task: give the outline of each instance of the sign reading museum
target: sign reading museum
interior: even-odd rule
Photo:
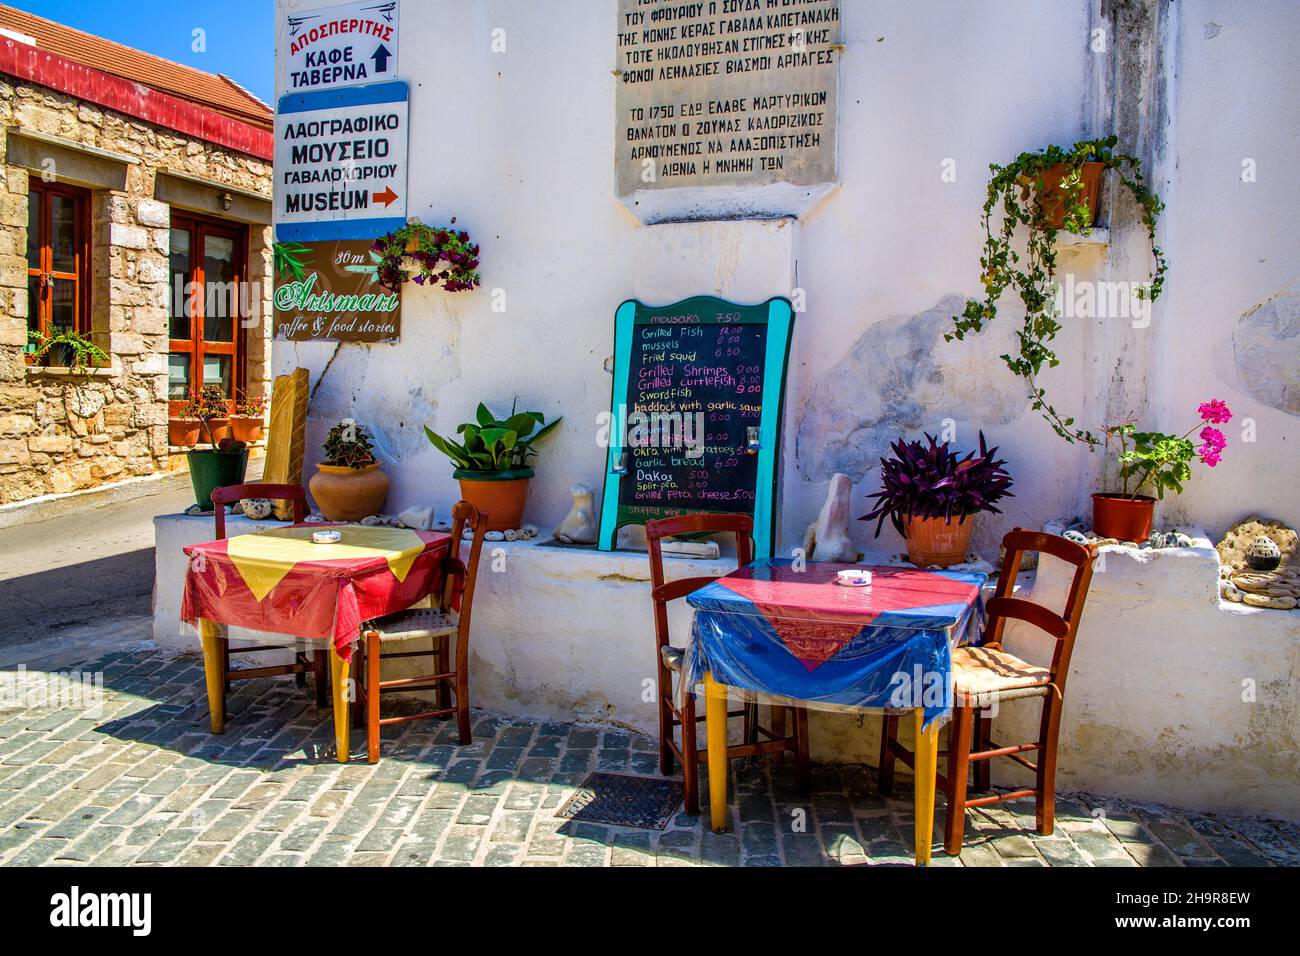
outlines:
[[[285,95],[279,102],[275,123],[274,190],[276,237],[280,240],[314,241],[373,238],[404,226],[407,216],[408,87],[403,81],[335,90]]]
[[[695,186],[765,185],[775,183],[805,186],[835,182],[839,60],[841,31],[839,2],[830,0],[618,0],[617,178],[620,197],[639,191]]]

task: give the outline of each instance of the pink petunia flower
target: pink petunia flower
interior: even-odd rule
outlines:
[[[1198,406],[1198,412],[1202,420],[1214,424],[1225,424],[1231,420],[1232,414],[1224,401],[1213,399]]]

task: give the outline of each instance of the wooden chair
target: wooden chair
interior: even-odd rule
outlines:
[[[717,579],[713,576],[697,576],[666,582],[661,547],[662,538],[689,533],[735,533],[738,568],[752,562],[752,519],[746,515],[716,514],[694,514],[648,521],[645,528],[649,549],[654,617],[657,645],[657,695],[659,715],[660,770],[663,775],[672,774],[674,756],[682,763],[685,812],[699,815],[699,765],[707,760],[707,749],[698,746],[697,723],[706,717],[697,714],[693,688],[684,695],[679,709],[674,694],[674,673],[681,680],[685,651],[670,644],[667,605]],[[728,718],[743,717],[742,744],[727,746],[729,760],[775,752],[779,759],[788,751],[795,755],[797,785],[802,793],[809,788],[809,759],[807,711],[803,708],[771,707],[771,729],[758,724],[758,704],[748,703],[740,710],[728,712]],[[793,732],[788,737],[785,732],[787,711],[793,714]],[[674,727],[681,727],[681,744],[674,739]]]
[[[472,743],[469,713],[468,669],[468,648],[473,597],[488,515],[466,501],[459,501],[452,510],[451,548],[443,564],[445,582],[434,607],[412,609],[363,623],[361,628],[364,681],[361,703],[366,713],[368,762],[379,762],[380,727],[414,720],[457,715],[460,745]],[[380,699],[383,691],[437,690],[436,709],[409,715],[380,718]],[[380,678],[381,660],[434,656],[434,674],[384,681]],[[381,654],[382,645],[419,639],[431,640],[431,649]],[[467,562],[458,558],[464,529],[473,530]],[[455,638],[456,665],[450,670],[450,643]]]
[[[233,670],[229,667],[231,654],[245,654],[294,649],[283,645],[256,645],[232,649],[224,636],[220,641],[223,652],[222,661],[224,693],[229,695],[230,681],[289,675],[293,674],[298,687],[305,686],[305,675],[309,672],[314,673],[315,704],[322,708],[328,705],[328,649],[324,648],[308,652],[295,652],[294,663]],[[213,502],[216,540],[224,540],[226,536],[225,519],[225,506],[248,498],[262,498],[292,501],[294,524],[300,524],[305,520],[306,494],[301,485],[247,483],[213,489],[211,496]]]
[[[952,653],[954,713],[949,729],[946,775],[938,775],[938,786],[946,795],[948,805],[944,841],[945,850],[954,856],[961,853],[966,809],[1032,796],[1036,797],[1036,831],[1047,836],[1053,832],[1057,745],[1068,669],[1093,570],[1094,550],[1060,537],[1016,528],[1003,538],[1005,556],[995,594],[988,602],[984,642],[978,647],[959,647]],[[1076,568],[1061,616],[1031,601],[1012,596],[1024,552],[1050,554]],[[995,744],[990,735],[992,716],[976,713],[992,705],[1020,698],[1042,698],[1039,737],[1033,742],[1011,745]],[[1002,649],[1001,642],[1007,620],[1027,621],[1056,639],[1050,667],[1031,665]],[[967,800],[969,769],[974,763],[975,789],[980,793],[991,790],[989,760],[1004,756],[1036,773],[1035,786]],[[880,761],[880,792],[886,797],[892,792],[895,758],[913,767],[912,755],[897,740],[898,716],[886,715],[883,728]],[[1036,765],[1021,755],[1037,750]]]

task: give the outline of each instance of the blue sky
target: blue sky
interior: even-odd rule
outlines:
[[[199,4],[189,0],[4,0],[8,5],[204,71],[226,74],[267,103],[271,103],[274,91],[274,3],[270,0],[223,0]],[[193,51],[193,30],[205,30],[206,52]]]

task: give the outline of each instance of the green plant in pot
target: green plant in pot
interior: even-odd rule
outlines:
[[[389,489],[389,477],[381,470],[371,440],[364,427],[352,419],[344,419],[331,429],[323,445],[325,460],[317,465],[317,474],[310,479],[309,488],[323,516],[330,521],[353,522],[379,514]]]
[[[1226,436],[1216,426],[1231,421],[1232,413],[1225,403],[1216,398],[1198,405],[1198,423],[1181,435],[1150,431],[1141,433],[1130,419],[1111,424],[1104,429],[1107,452],[1114,448],[1122,487],[1119,492],[1093,494],[1093,530],[1101,537],[1136,542],[1145,541],[1152,531],[1155,500],[1164,498],[1166,492],[1182,493],[1182,483],[1191,478],[1191,461],[1196,457],[1208,467],[1216,467],[1227,444]],[[1191,435],[1199,429],[1196,442]]]
[[[36,361],[52,367],[63,368],[79,371],[92,367],[108,367],[111,363],[109,356],[89,339],[74,331],[66,331],[47,337],[38,332],[28,330],[27,341],[30,351]]]
[[[209,445],[206,449],[194,448],[187,453],[191,480],[197,504],[205,511],[213,508],[211,493],[216,488],[243,483],[248,459],[247,446],[220,432],[229,415],[229,404],[223,389],[217,385],[208,385],[192,394],[182,413],[182,418],[195,419],[201,423],[201,430]]]
[[[1011,495],[1012,477],[1002,467],[1006,462],[995,459],[997,448],[988,449],[981,431],[978,454],[974,450],[961,459],[949,446],[926,434],[927,443],[899,440],[891,445],[893,457],[881,459],[881,490],[868,497],[875,498],[875,507],[859,520],[877,520],[875,534],[878,538],[886,517],[906,540],[910,561],[920,567],[946,567],[965,561],[975,514],[984,511],[1000,514],[995,502]]]
[[[1005,167],[993,164],[981,221],[986,235],[981,261],[981,280],[986,290],[983,298],[968,300],[946,340],[959,339],[981,332],[997,315],[999,299],[1007,292],[1016,292],[1026,310],[1015,353],[1000,356],[1010,370],[1025,380],[1032,406],[1064,440],[1098,446],[1103,442],[1094,434],[1075,427],[1075,420],[1052,406],[1039,380],[1043,371],[1061,364],[1050,343],[1062,328],[1056,281],[1058,232],[1087,235],[1093,223],[1102,174],[1113,171],[1140,211],[1141,222],[1149,234],[1153,264],[1146,284],[1134,284],[1136,297],[1152,303],[1162,292],[1167,262],[1156,242],[1156,222],[1164,207],[1160,199],[1145,186],[1138,158],[1113,151],[1118,138],[1112,137],[1081,141],[1068,148],[1052,145],[1037,153],[1023,153]],[[1022,252],[1014,240],[1021,225],[1028,232]]]
[[[457,466],[452,475],[459,481],[463,498],[488,515],[487,531],[502,531],[519,528],[526,502],[529,481],[535,474],[528,461],[536,455],[535,444],[553,431],[562,419],[558,418],[548,423],[541,412],[517,412],[513,405],[510,416],[501,421],[481,402],[476,411],[476,421],[458,425],[459,442],[440,436],[426,426],[425,431],[430,442]]]

